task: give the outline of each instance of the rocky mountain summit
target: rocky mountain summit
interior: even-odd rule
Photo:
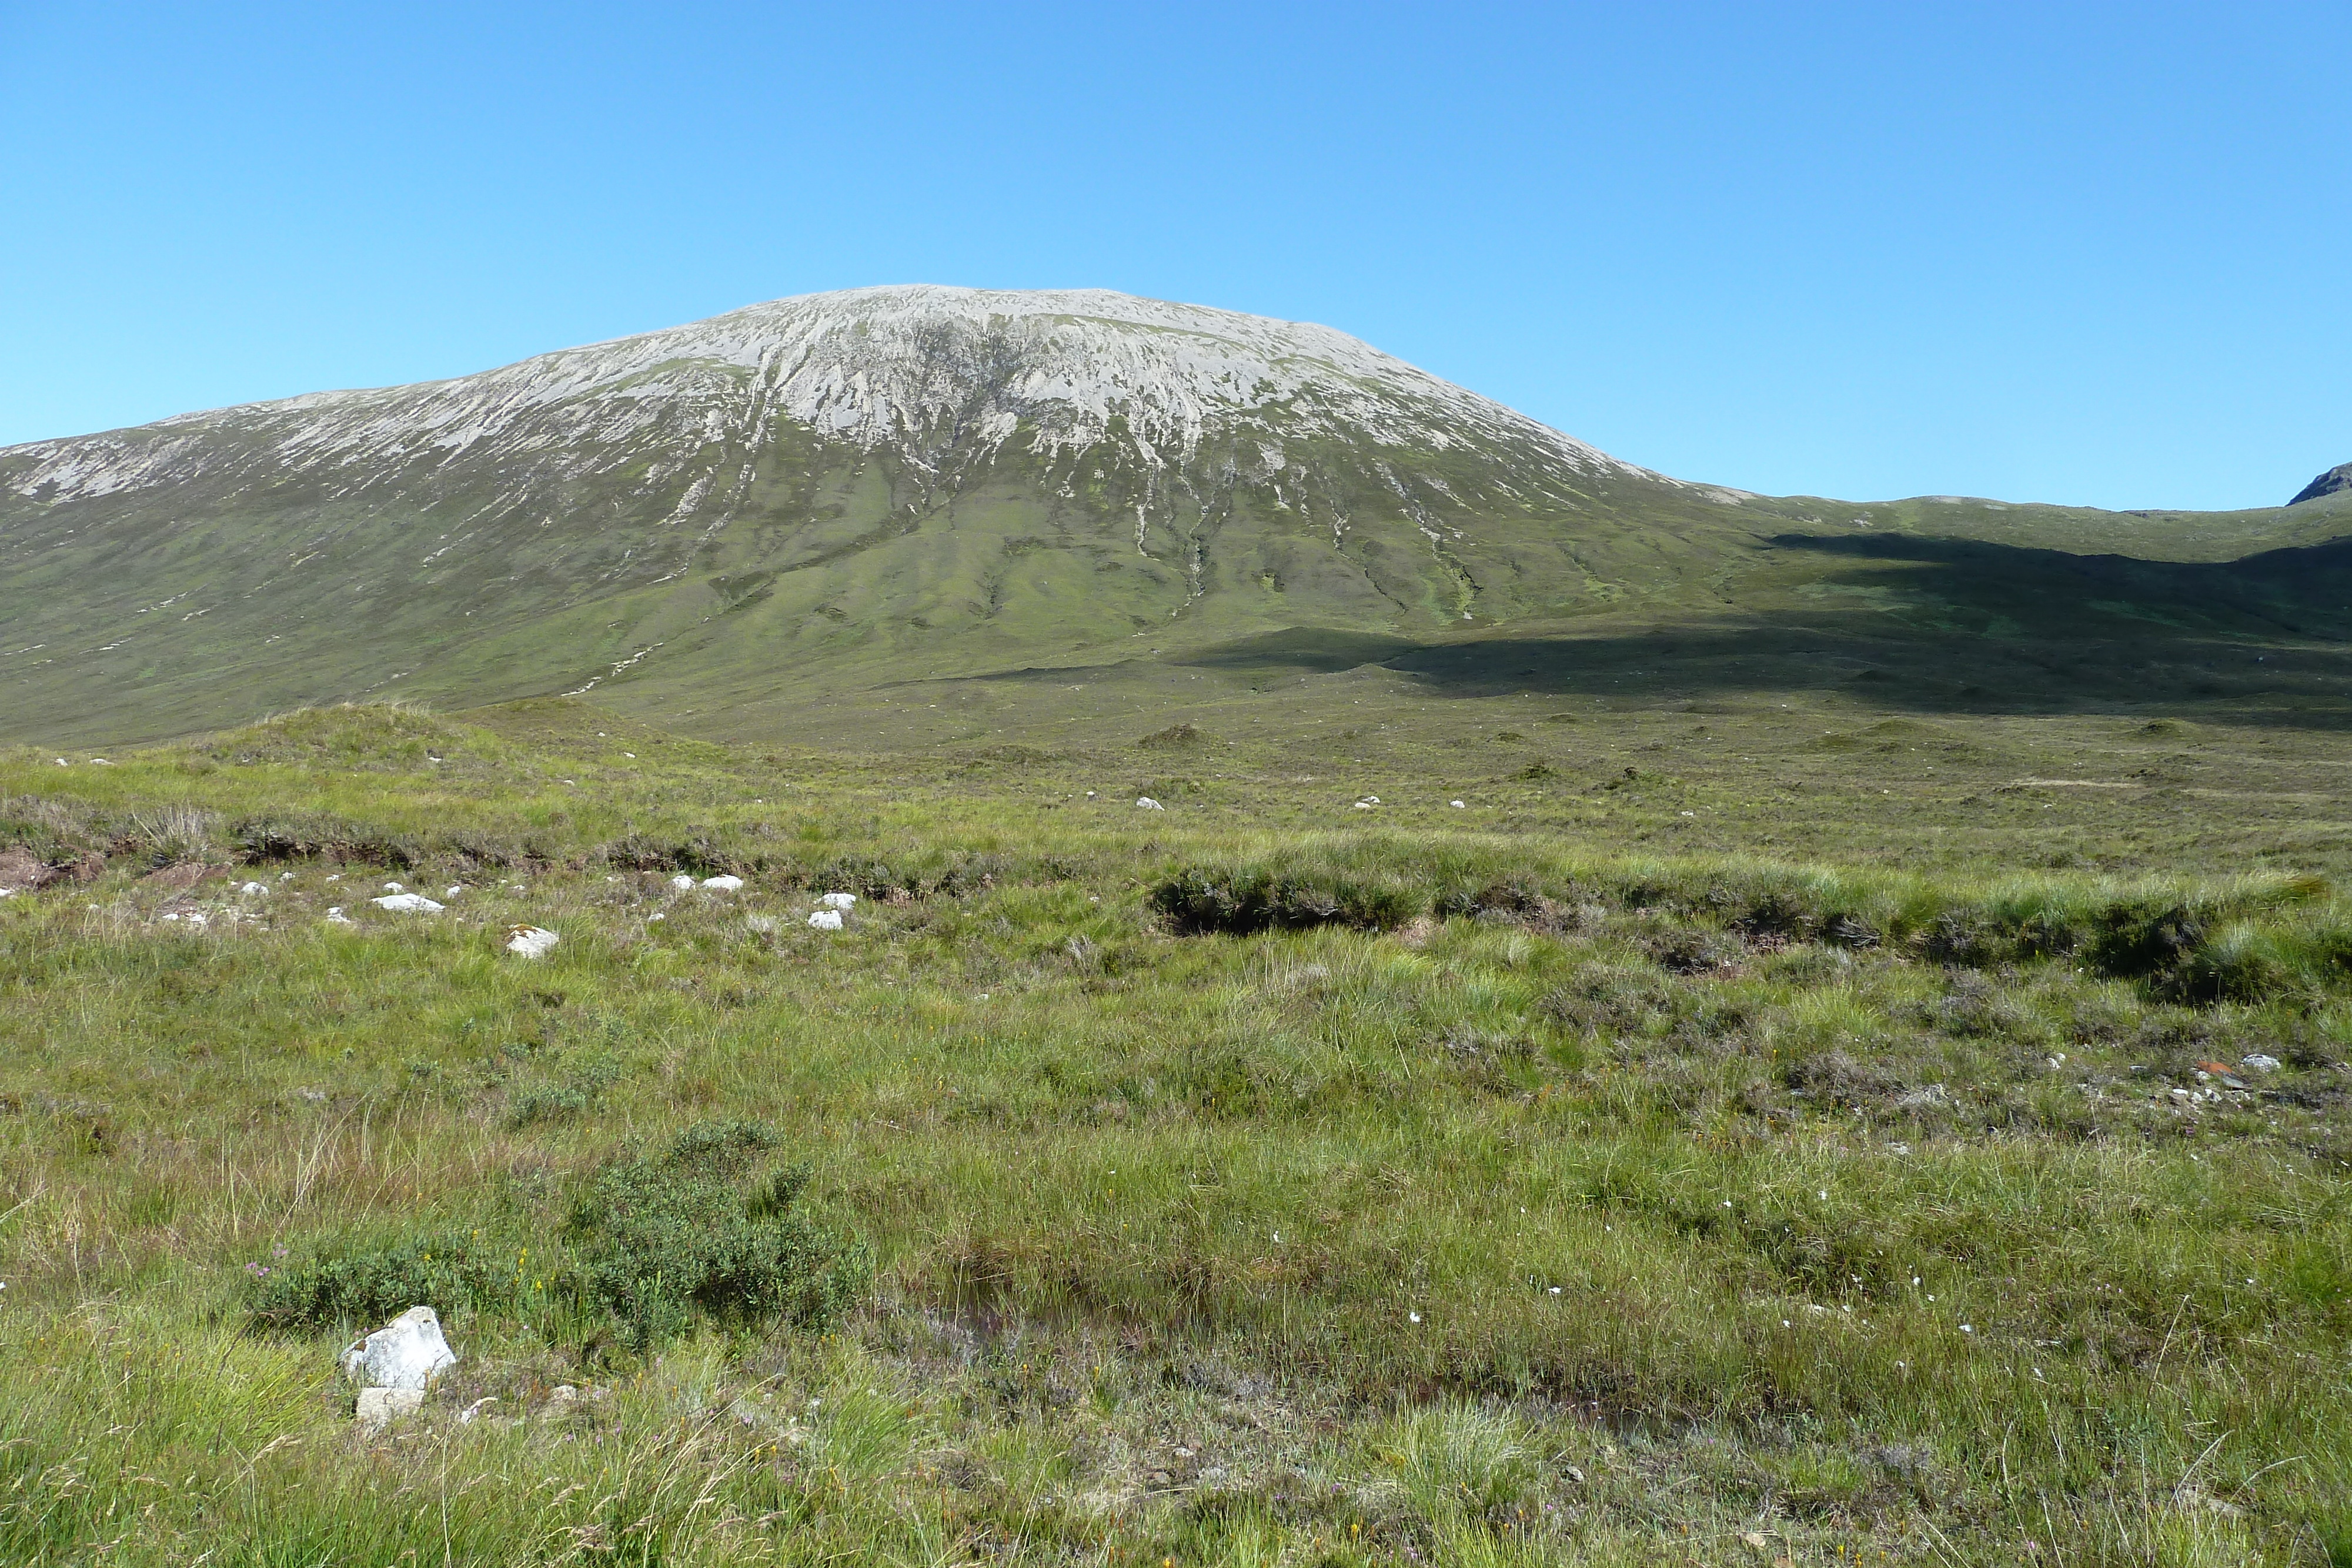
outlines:
[[[2352,462],[2327,470],[2315,477],[2287,503],[2292,506],[2352,489]]]
[[[1307,623],[1391,626],[1502,618],[1587,597],[1633,527],[1738,510],[1743,496],[1644,471],[1330,329],[1093,290],[1025,293],[909,286],[807,296],[420,386],[312,394],[0,451],[0,686],[37,710],[49,689],[211,721],[247,716],[249,707],[373,694],[473,700],[688,676],[698,660],[792,671],[846,662],[982,669],[1165,628],[1192,639]]]

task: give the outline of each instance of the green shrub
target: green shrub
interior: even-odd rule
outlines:
[[[412,1306],[429,1305],[445,1318],[462,1309],[490,1310],[509,1302],[514,1291],[513,1270],[468,1233],[447,1231],[294,1265],[250,1262],[249,1312],[256,1323],[278,1329],[353,1333],[377,1325]]]
[[[248,818],[233,824],[228,834],[248,863],[319,858],[375,864],[399,870],[413,868],[423,859],[423,847],[409,835],[321,813],[296,813]]]
[[[753,867],[705,835],[683,841],[662,841],[636,832],[603,846],[598,855],[604,864],[619,870],[643,872],[682,872],[699,876],[740,873]]]
[[[773,1145],[773,1134],[755,1124],[733,1123],[698,1126],[680,1135],[657,1157],[615,1161],[595,1173],[573,1202],[563,1232],[580,1293],[609,1313],[630,1345],[639,1350],[684,1330],[698,1313],[729,1325],[779,1321],[802,1328],[823,1327],[851,1302],[871,1275],[871,1254],[862,1242],[825,1231],[793,1208],[809,1176],[803,1167],[775,1171],[747,1187],[742,1178],[756,1157]]]
[[[1229,871],[1187,870],[1160,883],[1151,894],[1151,906],[1181,934],[1249,934],[1273,929],[1303,929],[1324,925],[1378,930],[1401,925],[1429,909],[1426,894],[1400,882],[1339,873],[1281,874],[1253,867]]]
[[[358,1332],[421,1303],[442,1312],[512,1311],[525,1291],[547,1287],[611,1318],[624,1341],[641,1351],[686,1329],[698,1315],[730,1326],[778,1322],[806,1329],[825,1326],[854,1301],[872,1274],[871,1252],[861,1240],[827,1230],[796,1209],[811,1176],[807,1167],[756,1168],[778,1140],[772,1129],[754,1122],[698,1124],[677,1136],[658,1155],[610,1161],[593,1174],[573,1197],[555,1248],[528,1269],[509,1239],[451,1229],[299,1263],[251,1262],[247,1311],[257,1325],[281,1330]]]

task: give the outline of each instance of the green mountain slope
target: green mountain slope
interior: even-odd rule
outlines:
[[[1677,481],[1618,461],[1329,330],[1110,295],[881,289],[796,299],[441,384],[309,397],[0,452],[0,737],[102,743],[194,731],[306,703],[398,694],[457,706],[577,691],[625,708],[694,709],[717,732],[785,726],[813,700],[908,681],[1110,667],[1216,668],[1298,628],[1433,649],[1495,639],[1850,628],[1898,641],[2104,636],[2336,639],[2345,626],[2337,570],[2107,569],[2095,594],[2065,553],[2210,565],[2352,534],[2352,494],[2239,515],[2124,514],[1940,498],[1870,505],[1753,496]]]

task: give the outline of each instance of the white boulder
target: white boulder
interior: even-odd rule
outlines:
[[[727,893],[738,892],[745,885],[742,878],[730,874],[723,874],[704,879],[700,885],[706,891]]]
[[[356,1420],[362,1431],[372,1434],[381,1431],[401,1417],[413,1413],[421,1407],[425,1396],[422,1389],[385,1387],[366,1387],[358,1391],[355,1412]]]
[[[838,931],[844,928],[844,918],[842,913],[835,909],[820,909],[811,914],[806,923],[809,926],[823,930]]]
[[[361,1387],[424,1391],[436,1375],[457,1363],[432,1307],[419,1305],[406,1311],[382,1328],[347,1347],[340,1360],[344,1374]]]
[[[374,898],[372,902],[379,907],[394,913],[435,914],[442,912],[445,907],[443,904],[419,894],[405,893],[398,893]]]
[[[857,901],[857,894],[843,892],[824,894],[818,902],[825,908],[845,911],[853,907]]]
[[[560,939],[556,932],[523,923],[509,927],[505,951],[529,958],[538,958],[545,956],[556,946]]]

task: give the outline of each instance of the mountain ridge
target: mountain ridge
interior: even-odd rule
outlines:
[[[2296,506],[2331,495],[2352,490],[2352,463],[2347,463],[2327,470],[2317,476],[2288,502],[2288,506]]]
[[[2115,514],[1940,497],[1883,504],[1756,496],[1647,471],[1328,328],[1091,290],[1019,292],[898,285],[785,299],[437,382],[312,394],[0,451],[0,734],[146,737],[232,723],[300,703],[397,694],[458,705],[568,692],[619,703],[786,716],[806,701],[887,683],[1129,658],[1320,626],[1430,640],[1517,627],[1811,615],[1865,601],[1914,629],[1994,626],[1998,614],[1936,609],[1897,573],[1854,601],[1828,558],[1788,547],[1799,536],[1914,535],[2163,559],[2219,560],[2347,533],[2338,500],[2243,514]]]

